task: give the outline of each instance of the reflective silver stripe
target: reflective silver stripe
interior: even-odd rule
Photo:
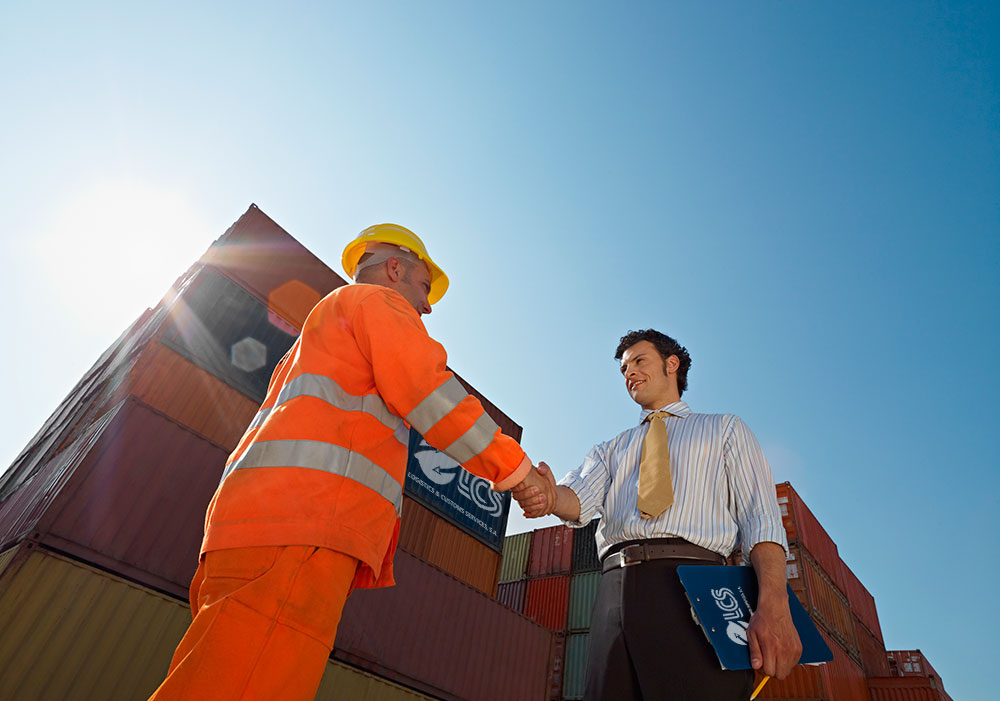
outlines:
[[[402,419],[391,412],[379,396],[374,394],[358,396],[345,392],[334,379],[318,374],[302,374],[286,384],[279,393],[275,405],[270,408],[261,409],[250,424],[249,429],[256,428],[263,424],[269,414],[276,408],[286,402],[298,397],[307,396],[317,398],[345,411],[360,411],[371,415],[392,431],[401,444],[408,445],[405,437],[401,440],[399,435]]]
[[[397,516],[401,515],[403,488],[385,469],[363,456],[343,447],[320,441],[285,439],[255,442],[244,453],[241,457],[227,466],[223,479],[236,469],[267,467],[294,467],[316,469],[350,479],[372,490],[393,504]]]
[[[481,453],[490,444],[499,426],[484,412],[474,424],[456,441],[446,448],[444,452],[461,464],[465,463]]]
[[[453,376],[432,392],[423,400],[405,417],[407,422],[423,435],[459,404],[468,394],[456,377]]]
[[[394,433],[394,437],[401,443],[409,449],[409,429],[401,420],[399,426]]]
[[[262,425],[265,420],[272,410],[271,408],[261,408],[258,412],[250,424],[247,430],[251,430],[258,427]]]

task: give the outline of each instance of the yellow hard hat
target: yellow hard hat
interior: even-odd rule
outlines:
[[[430,257],[421,239],[411,231],[399,225],[386,223],[368,227],[346,246],[342,255],[342,265],[347,274],[354,279],[358,263],[369,243],[387,243],[407,249],[416,255],[427,265],[431,278],[431,287],[428,297],[428,303],[435,304],[445,294],[449,283],[447,275],[438,267]]]

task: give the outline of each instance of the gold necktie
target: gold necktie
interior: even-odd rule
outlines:
[[[668,412],[660,411],[649,414],[645,419],[650,425],[643,443],[640,461],[637,504],[642,518],[654,518],[659,515],[672,504],[674,500],[666,426],[662,417],[672,415]]]

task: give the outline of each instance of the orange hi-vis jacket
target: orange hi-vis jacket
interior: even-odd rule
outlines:
[[[392,586],[392,561],[398,535],[408,444],[406,423],[421,433],[427,442],[446,453],[472,473],[494,483],[502,491],[522,481],[531,464],[516,441],[505,435],[446,367],[446,350],[429,336],[418,314],[400,294],[384,286],[356,284],[338,288],[318,303],[306,319],[301,335],[276,367],[263,405],[227,462],[223,478],[208,508],[202,552],[239,547],[303,545],[329,548],[360,560],[354,587]]]

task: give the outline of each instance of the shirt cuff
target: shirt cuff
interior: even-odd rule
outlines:
[[[586,493],[584,481],[577,475],[571,473],[558,482],[558,486],[564,486],[573,491],[580,503],[580,515],[577,521],[569,521],[560,519],[564,525],[570,528],[581,528],[587,525],[598,513],[597,508],[600,504],[594,504],[580,495]]]
[[[506,478],[494,484],[493,489],[498,492],[506,491],[519,484],[523,481],[532,468],[532,463],[526,454],[522,461],[512,474]]]
[[[784,550],[787,559],[789,552],[787,540],[787,534],[780,520],[776,523],[765,514],[751,519],[741,527],[741,547],[745,557],[749,560],[749,554],[755,545],[762,542],[772,542],[780,545]]]

